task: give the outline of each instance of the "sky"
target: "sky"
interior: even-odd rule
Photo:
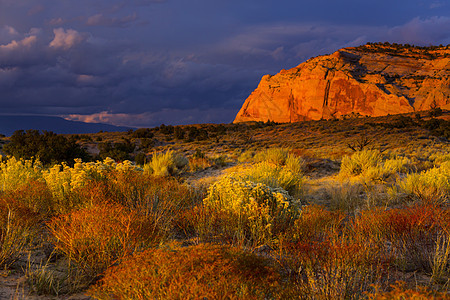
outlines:
[[[311,57],[332,53],[341,48],[375,42],[407,43],[421,46],[450,44],[450,0],[239,0],[0,0],[0,115],[22,115],[59,116],[72,120],[136,127],[152,127],[166,124],[231,123],[247,97],[257,86],[262,76],[297,66]]]

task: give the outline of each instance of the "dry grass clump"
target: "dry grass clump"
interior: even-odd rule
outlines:
[[[341,167],[339,175],[343,177],[350,177],[355,176],[362,175],[366,172],[371,168],[376,167],[382,160],[382,156],[379,150],[363,150],[362,151],[358,151],[354,153],[350,156],[345,156],[342,158]]]
[[[95,205],[91,207],[74,211],[68,214],[62,215],[51,220],[47,226],[54,238],[55,247],[67,257],[71,262],[75,263],[77,268],[82,271],[88,281],[96,278],[109,267],[124,257],[131,254],[137,250],[159,243],[162,237],[160,230],[156,225],[155,220],[146,216],[130,211],[119,205],[104,204],[102,205]]]
[[[366,293],[367,299],[374,300],[402,300],[406,299],[423,300],[436,299],[443,300],[450,299],[450,296],[448,292],[441,292],[437,291],[425,286],[418,286],[414,288],[408,288],[404,282],[399,281],[391,286],[391,291],[383,291],[379,286],[375,286],[376,290],[370,293]]]
[[[298,269],[292,269],[289,279],[290,283],[289,288],[285,292],[287,295],[283,298],[326,299],[360,299],[366,291],[370,290],[373,284],[385,285],[388,263],[364,242],[348,238],[342,238],[340,239],[333,239],[320,242],[299,242],[288,247],[287,252],[290,257],[291,262],[288,266],[298,266]]]
[[[4,268],[8,267],[20,258],[24,250],[29,249],[35,240],[36,230],[34,222],[37,220],[36,214],[19,202],[11,198],[5,198],[3,196],[0,200],[0,267]]]
[[[359,299],[365,291],[369,290],[372,284],[384,284],[383,278],[386,274],[388,261],[377,249],[366,243],[364,239],[359,236],[351,234],[347,228],[352,224],[345,220],[346,216],[342,213],[337,211],[329,211],[322,207],[313,205],[305,208],[299,218],[281,241],[280,250],[280,261],[283,268],[287,272],[289,281],[288,287],[284,291],[283,298],[324,299]]]
[[[300,215],[295,221],[292,227],[287,230],[290,241],[301,241],[305,242],[312,241],[322,241],[336,234],[342,230],[344,224],[343,222],[346,216],[341,211],[331,211],[326,209],[322,206],[316,205],[307,205],[302,207],[302,210]]]
[[[156,176],[165,176],[174,175],[180,172],[184,167],[188,165],[189,161],[187,158],[179,154],[178,154],[171,150],[164,153],[155,153],[152,158],[149,164],[144,165],[144,171],[145,171]]]
[[[449,277],[450,255],[449,242],[450,210],[446,207],[417,205],[412,207],[386,210],[379,209],[363,210],[362,214],[349,219],[338,211],[327,211],[320,206],[305,206],[301,215],[283,238],[280,245],[280,262],[290,281],[284,295],[290,298],[300,297],[307,299],[360,299],[376,285],[382,291],[387,291],[391,276],[394,281],[396,272],[422,272],[430,275],[430,285],[436,282],[444,291],[449,289]],[[401,290],[387,294],[396,299],[396,293],[403,295]],[[375,300],[377,295],[383,296],[377,292],[370,294]],[[433,295],[446,295],[441,293],[433,293]]]
[[[238,175],[242,181],[250,181],[258,183],[262,183],[273,188],[281,188],[289,192],[292,197],[299,198],[302,194],[302,190],[303,178],[302,174],[298,172],[294,172],[286,166],[281,166],[265,161],[256,164],[244,169],[239,170]],[[294,165],[293,168],[298,170]]]
[[[333,183],[326,186],[326,193],[329,198],[328,202],[331,209],[336,210],[340,210],[348,213],[352,213],[359,209],[363,207],[367,204],[365,193],[367,189],[364,185],[359,182],[353,182],[349,181],[339,182],[334,181]]]
[[[339,178],[357,178],[363,181],[370,182],[379,182],[383,183],[388,182],[395,182],[399,174],[404,174],[410,172],[412,168],[412,164],[411,160],[405,157],[396,156],[396,157],[385,159],[379,150],[362,150],[354,153],[350,156],[344,156],[342,159],[341,168],[339,174]]]
[[[264,258],[232,247],[207,244],[201,244],[196,246],[167,248],[148,250],[130,257],[117,266],[112,267],[105,272],[105,277],[96,285],[90,288],[89,294],[98,299],[235,299],[270,299],[275,295],[278,287],[279,275],[268,263]]]
[[[440,166],[418,173],[412,173],[398,183],[400,190],[419,199],[420,201],[428,203],[444,203],[449,201],[450,197],[450,161],[445,161]]]
[[[431,205],[416,205],[411,207],[386,210],[376,209],[368,210],[363,212],[360,217],[356,218],[353,229],[358,235],[366,237],[367,241],[372,243],[386,252],[395,258],[395,264],[398,268],[409,271],[414,270],[422,270],[429,273],[433,270],[432,260],[436,250],[436,243],[440,234],[445,233],[447,236],[449,232],[449,209]]]

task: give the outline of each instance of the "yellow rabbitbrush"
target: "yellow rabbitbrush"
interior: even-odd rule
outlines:
[[[243,180],[238,174],[230,174],[212,184],[208,190],[208,195],[204,200],[204,205],[218,212],[223,212],[235,216],[233,223],[234,224],[237,238],[241,240],[246,240],[254,245],[267,243],[271,244],[275,232],[290,225],[299,212],[300,203],[293,198],[283,188],[272,188],[262,183],[258,183]]]

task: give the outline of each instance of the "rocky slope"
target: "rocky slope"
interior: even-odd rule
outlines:
[[[313,58],[289,70],[283,70],[274,76],[264,75],[257,88],[246,100],[233,122],[258,121],[293,122],[307,120],[341,118],[349,115],[376,116],[413,112],[438,107],[450,110],[450,47],[413,47],[408,45],[368,44],[364,46],[341,49],[332,54]]]

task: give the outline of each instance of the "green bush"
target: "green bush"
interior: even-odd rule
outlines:
[[[38,158],[43,164],[58,163],[65,161],[70,162],[76,158],[80,158],[86,160],[90,158],[86,150],[78,145],[74,137],[67,138],[62,135],[58,135],[52,132],[44,131],[42,135],[38,130],[28,130],[25,132],[22,130],[18,130],[13,133],[8,144],[3,147],[3,151],[8,155],[12,155],[18,159],[25,159]]]
[[[99,149],[99,156],[101,159],[105,159],[109,157],[117,161],[122,161],[129,160],[130,158],[130,153],[132,153],[135,149],[136,145],[129,140],[124,138],[124,141],[119,143],[102,143],[98,145]]]
[[[137,129],[130,135],[134,138],[146,138],[150,139],[153,138],[154,135],[151,129],[147,128],[141,128]]]

